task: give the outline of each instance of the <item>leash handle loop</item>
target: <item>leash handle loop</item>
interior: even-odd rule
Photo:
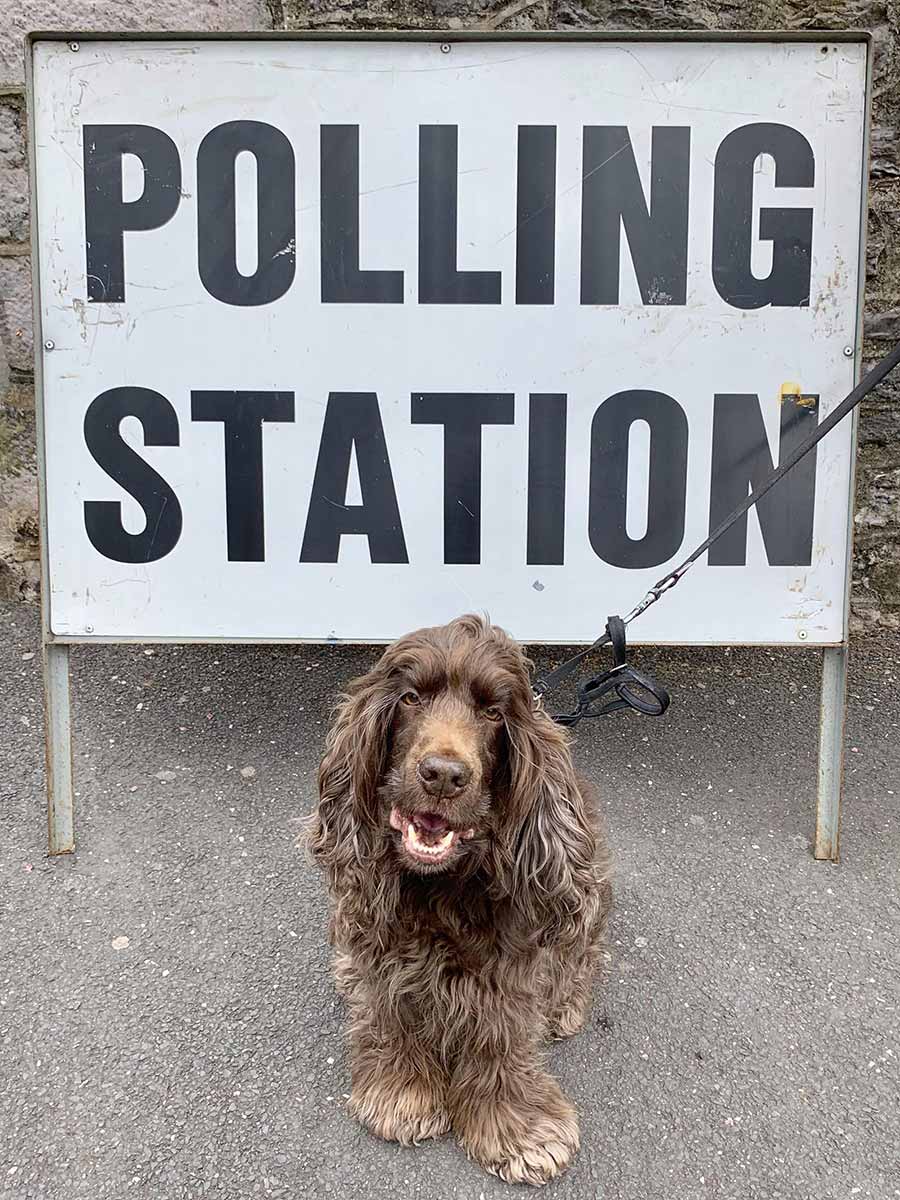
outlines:
[[[670,698],[667,690],[649,675],[635,669],[628,663],[625,624],[619,615],[608,617],[604,638],[597,643],[610,644],[613,652],[613,666],[608,670],[584,680],[578,687],[576,708],[570,713],[557,715],[553,719],[560,725],[573,728],[582,720],[603,716],[614,711],[630,708],[644,715],[661,716],[669,706]],[[556,672],[538,682],[535,687],[535,696],[538,701]]]

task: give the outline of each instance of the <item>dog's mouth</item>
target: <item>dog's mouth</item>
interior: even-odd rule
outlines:
[[[433,812],[416,812],[408,815],[393,807],[390,814],[390,825],[400,833],[404,849],[411,858],[420,863],[434,865],[442,864],[450,858],[458,842],[474,837],[474,829],[454,830],[445,818]]]

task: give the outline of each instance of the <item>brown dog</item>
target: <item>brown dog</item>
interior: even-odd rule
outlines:
[[[326,868],[334,904],[332,927],[338,985],[350,1004],[351,1109],[375,1134],[406,1144],[453,1130],[470,1157],[508,1181],[542,1184],[565,1169],[580,1142],[575,1110],[542,1065],[542,1042],[575,1033],[584,1023],[610,902],[608,857],[590,792],[574,773],[565,733],[533,702],[528,659],[504,631],[468,615],[443,626],[411,633],[391,646],[369,674],[353,682],[337,710],[319,773],[320,800],[309,837],[314,858]]]

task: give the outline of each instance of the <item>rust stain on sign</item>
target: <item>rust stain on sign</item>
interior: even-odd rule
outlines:
[[[818,397],[814,395],[808,395],[803,393],[800,383],[786,382],[781,385],[780,392],[779,403],[783,405],[787,401],[803,408],[811,409],[815,407]]]

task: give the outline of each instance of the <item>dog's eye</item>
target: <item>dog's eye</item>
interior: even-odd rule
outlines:
[[[411,690],[404,693],[401,697],[401,703],[408,706],[416,706],[420,704],[420,696],[414,691]]]
[[[483,709],[483,714],[487,720],[494,722],[499,722],[504,718],[501,709],[497,706],[490,706]]]

